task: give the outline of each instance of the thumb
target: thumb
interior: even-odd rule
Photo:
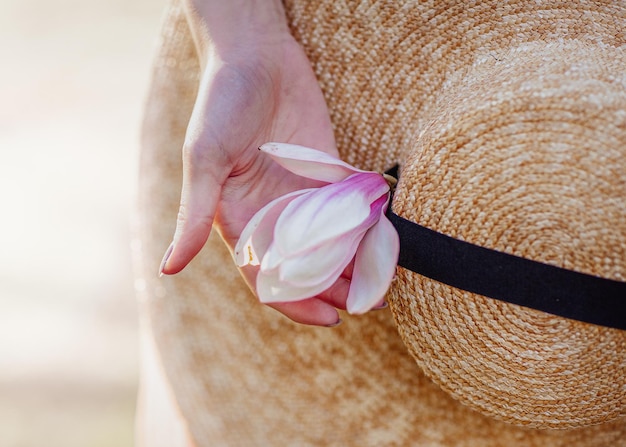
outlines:
[[[212,150],[212,145],[202,144],[202,139],[190,143],[186,143],[183,149],[183,182],[176,228],[172,243],[166,252],[161,263],[160,274],[175,274],[183,270],[186,266],[200,251],[209,237],[222,189],[230,171],[226,158],[219,150]]]

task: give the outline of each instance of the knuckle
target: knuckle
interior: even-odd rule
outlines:
[[[178,211],[177,218],[176,223],[177,221],[177,228],[181,228],[185,227],[187,220],[187,209],[186,204],[181,204]]]
[[[211,215],[199,212],[195,212],[184,203],[181,203],[177,216],[177,229],[181,232],[185,233],[199,231],[207,231],[211,229],[213,222],[213,215]]]
[[[233,164],[227,148],[223,144],[219,143],[219,139],[213,138],[206,138],[206,142],[196,141],[186,141],[183,145],[182,153],[183,161],[191,170],[203,170],[207,171],[217,167],[229,167]]]
[[[202,166],[206,163],[207,157],[207,152],[206,147],[202,145],[195,141],[186,141],[183,145],[183,161],[187,162],[191,166]]]

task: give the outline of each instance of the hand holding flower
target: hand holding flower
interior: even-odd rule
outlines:
[[[162,262],[161,272],[169,276],[182,270],[203,247],[212,228],[216,229],[232,250],[246,224],[259,209],[280,195],[304,188],[320,186],[319,182],[294,175],[267,157],[259,155],[258,146],[273,140],[310,145],[337,155],[328,111],[317,80],[303,51],[290,34],[280,0],[183,0],[202,66],[202,73],[195,106],[189,121],[182,153],[183,177],[180,207],[173,241]],[[331,288],[317,297],[298,302],[270,304],[276,309],[295,321],[308,324],[325,325],[336,323],[339,317],[335,308],[345,303],[349,280],[341,277]],[[242,272],[248,284],[254,285],[255,273],[253,269],[247,268]]]
[[[293,174],[265,156],[259,156],[258,147],[269,140],[303,144],[322,149],[335,157],[337,153],[329,116],[321,91],[306,56],[288,31],[281,0],[238,0],[231,2],[212,0],[183,0],[202,66],[202,76],[195,106],[188,125],[183,152],[183,182],[180,207],[173,241],[162,262],[161,274],[174,274],[182,270],[203,247],[212,228],[217,229],[228,245],[233,248],[247,223],[258,210],[278,196],[340,180],[325,178],[318,180]],[[327,289],[312,297],[300,301],[274,302],[268,304],[297,322],[319,325],[332,325],[340,319],[335,308],[345,309],[350,280],[351,268],[350,264]],[[242,274],[253,290],[256,284],[259,266],[242,268]],[[332,172],[355,173],[354,168],[337,166]],[[283,276],[291,268],[288,262],[280,271]],[[308,287],[305,278],[299,278],[301,287]]]
[[[256,289],[261,301],[266,303],[299,301],[315,296],[333,285],[354,257],[354,267],[346,305],[350,313],[364,313],[380,303],[393,277],[398,257],[399,245],[397,233],[384,214],[390,198],[390,186],[381,174],[356,169],[328,154],[296,145],[269,143],[260,148],[285,168],[295,173],[325,183],[321,188],[305,189],[287,194],[272,201],[256,214],[243,231],[235,249],[235,259],[238,265],[260,265],[260,270],[256,279]]]

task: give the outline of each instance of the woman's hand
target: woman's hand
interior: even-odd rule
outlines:
[[[256,149],[268,141],[286,142],[314,147],[332,154],[337,153],[328,111],[316,78],[304,53],[289,33],[280,1],[275,0],[230,2],[197,0],[187,2],[189,20],[200,56],[203,72],[199,91],[187,131],[183,151],[183,182],[180,208],[174,240],[164,259],[161,270],[165,274],[174,274],[182,270],[203,247],[214,225],[232,250],[243,228],[256,211],[273,199],[288,192],[317,185],[314,181],[295,176],[273,162]],[[349,285],[349,272],[320,296],[299,302],[271,305],[296,322],[319,325],[333,325],[340,321],[335,307],[344,309]],[[253,291],[258,267],[244,267],[241,272]]]

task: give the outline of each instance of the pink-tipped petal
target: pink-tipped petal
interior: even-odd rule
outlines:
[[[362,172],[366,172],[355,168],[339,159],[333,156],[321,151],[298,145],[283,143],[278,143],[270,142],[261,146],[260,150],[271,156],[275,161],[288,170],[298,175],[324,182],[333,183],[341,181],[355,173]]]
[[[394,227],[383,214],[380,219],[365,235],[356,253],[353,275],[347,300],[347,311],[352,314],[361,314],[370,310],[382,300],[391,283],[395,273],[399,252],[399,237]]]
[[[327,241],[338,237],[361,227],[371,214],[370,204],[386,194],[389,188],[381,175],[368,173],[360,173],[352,176],[343,182],[327,185],[307,195],[296,199],[288,205],[276,223],[274,238],[278,251],[290,257],[300,253],[305,253]]]
[[[316,189],[304,189],[283,195],[272,201],[259,210],[248,223],[242,232],[234,250],[234,256],[237,266],[241,267],[245,265],[259,265],[272,240],[277,219],[289,203],[296,198],[310,192]]]

